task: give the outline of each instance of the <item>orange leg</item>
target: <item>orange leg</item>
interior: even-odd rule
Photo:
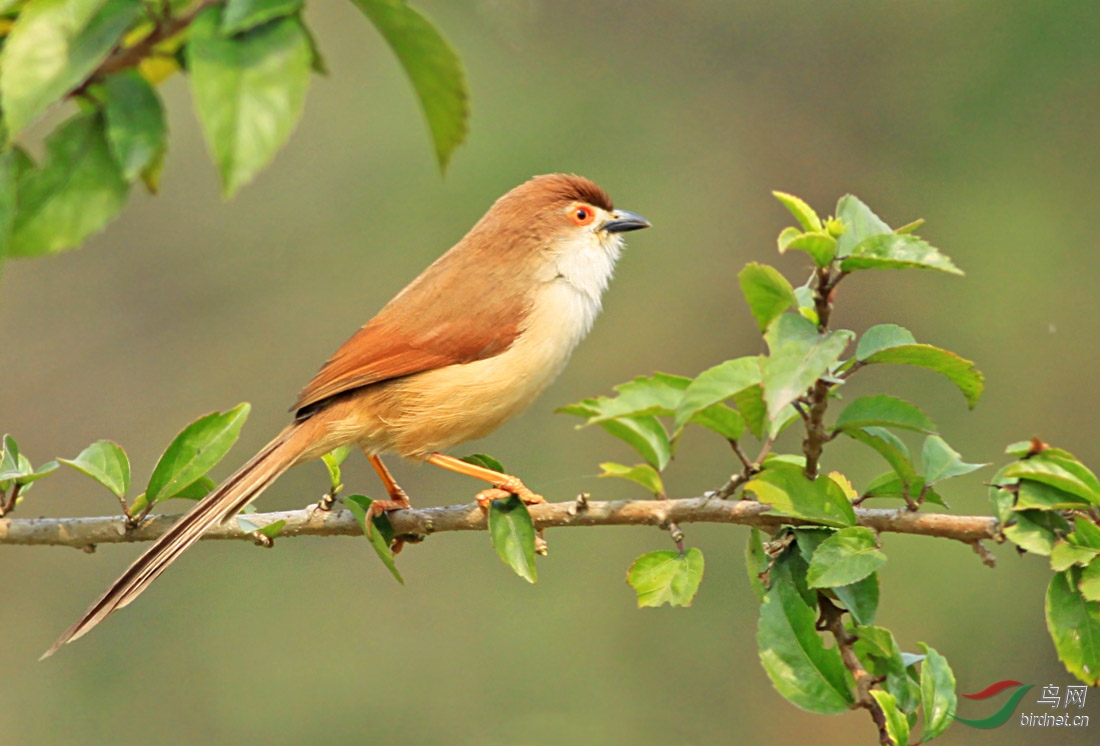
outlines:
[[[544,498],[534,493],[522,483],[519,478],[469,463],[445,454],[436,452],[427,459],[428,462],[451,471],[488,482],[493,488],[484,490],[476,496],[477,503],[486,510],[492,500],[505,498],[511,495],[516,495],[527,504],[546,503]]]
[[[364,452],[371,465],[379,476],[390,498],[389,500],[376,500],[372,502],[365,520],[368,531],[370,531],[374,517],[388,511],[394,510],[407,509],[412,506],[406,493],[396,482],[393,476],[378,456]],[[396,537],[391,547],[392,552],[396,554],[400,552],[406,542],[402,539]]]

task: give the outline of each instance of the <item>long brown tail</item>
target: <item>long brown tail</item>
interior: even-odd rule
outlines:
[[[215,524],[229,519],[255,499],[277,478],[295,464],[310,442],[307,421],[291,425],[171,527],[115,581],[99,599],[43,654],[42,659],[49,657],[63,645],[84,635],[114,612],[132,602],[177,558]]]

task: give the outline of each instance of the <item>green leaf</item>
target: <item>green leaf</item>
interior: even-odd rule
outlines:
[[[711,406],[733,397],[751,386],[759,384],[761,379],[760,357],[753,356],[728,360],[702,372],[684,389],[675,409],[673,431],[678,434],[695,415]]]
[[[814,210],[803,200],[793,195],[773,190],[773,195],[786,207],[806,231],[820,231],[823,227],[821,220]]]
[[[673,550],[654,551],[638,557],[628,570],[627,581],[636,592],[638,607],[656,607],[666,604],[684,607],[690,606],[698,590],[704,571],[704,557],[700,549],[692,547],[682,554]]]
[[[821,476],[812,482],[806,478],[801,468],[788,464],[777,463],[764,469],[752,480],[744,485],[744,490],[753,493],[761,503],[771,505],[776,512],[817,522],[824,525],[842,527],[855,525],[856,521],[854,510],[841,489],[834,481],[826,476]]]
[[[0,276],[2,276],[3,259],[9,253],[13,235],[13,231],[17,207],[17,183],[18,171],[17,160],[24,155],[15,148],[8,148],[0,151]]]
[[[354,4],[362,11],[383,36],[395,54],[411,81],[427,120],[432,136],[440,168],[445,169],[451,155],[457,146],[465,140],[469,113],[465,73],[456,52],[428,18],[402,0],[353,0]]]
[[[777,239],[777,243],[778,249],[781,254],[785,252],[793,241],[804,235],[803,231],[793,226],[789,226],[781,231]]]
[[[665,492],[660,474],[651,466],[647,464],[641,464],[631,467],[612,462],[604,462],[599,465],[604,470],[598,477],[616,477],[635,482],[651,492],[659,498],[664,498]]]
[[[854,526],[840,530],[824,541],[814,553],[808,570],[807,579],[810,588],[821,588],[850,585],[867,577],[887,561],[886,555],[878,548],[875,534],[869,528]]]
[[[896,699],[893,695],[886,691],[876,689],[869,692],[884,714],[888,738],[897,746],[908,746],[909,732],[909,723],[905,713],[900,710]]]
[[[1025,550],[1043,556],[1050,556],[1057,541],[1068,533],[1069,525],[1061,515],[1036,510],[1025,510],[1011,516],[1012,523],[1003,529],[1006,538]]]
[[[1080,580],[1078,586],[1081,596],[1087,601],[1095,602],[1100,601],[1100,557],[1093,559],[1084,569],[1081,573]]]
[[[891,471],[874,478],[864,492],[864,496],[868,498],[901,498],[908,497],[915,500],[923,496],[923,501],[946,507],[946,504],[940,495],[931,487],[926,485],[924,479],[918,476],[906,485],[896,471]]]
[[[355,517],[361,529],[379,558],[397,581],[403,585],[404,581],[396,566],[395,559],[390,547],[394,537],[394,531],[388,516],[384,513],[372,518],[372,530],[368,530],[366,519],[367,512],[373,500],[362,495],[355,494],[342,498],[343,503]]]
[[[747,264],[738,275],[741,289],[761,332],[765,331],[774,320],[792,306],[797,307],[798,301],[789,282],[779,271],[770,266],[753,262]]]
[[[690,422],[712,430],[728,440],[738,440],[743,436],[746,428],[745,418],[737,411],[724,404],[719,403],[710,406],[698,412],[691,417]]]
[[[250,533],[257,533],[273,540],[277,537],[286,524],[286,520],[280,519],[265,525],[258,524],[243,516],[237,515],[236,519],[241,529]]]
[[[24,473],[20,466],[20,455],[18,445],[14,437],[9,434],[5,434],[3,441],[3,447],[0,459],[0,482],[5,482],[16,478],[23,475]]]
[[[820,714],[835,714],[847,711],[854,701],[851,677],[842,662],[837,648],[826,648],[816,629],[816,610],[806,603],[796,586],[786,563],[776,563],[771,572],[770,587],[761,605],[757,639],[762,664],[778,693],[801,709]]]
[[[880,594],[879,581],[877,573],[872,573],[865,578],[849,585],[834,587],[833,592],[849,611],[855,621],[861,625],[870,625],[874,623],[877,613]]]
[[[984,385],[984,376],[975,368],[973,363],[951,352],[927,344],[909,344],[881,350],[865,358],[864,362],[870,364],[880,363],[903,364],[925,368],[942,374],[957,386],[965,397],[971,409],[975,406],[982,393]]]
[[[841,330],[820,334],[813,323],[801,316],[793,314],[784,314],[773,322],[764,335],[771,354],[761,362],[762,380],[770,420],[776,421],[784,407],[790,404],[800,396],[837,361],[854,336],[852,332]]]
[[[216,412],[203,416],[183,429],[168,447],[153,470],[146,491],[148,501],[153,504],[172,497],[204,475],[222,459],[236,441],[250,410],[249,403],[243,403],[224,413]]]
[[[1082,546],[1069,541],[1058,540],[1050,552],[1051,568],[1056,572],[1066,571],[1075,565],[1086,566],[1100,554],[1100,550]]]
[[[128,182],[136,179],[158,159],[163,157],[166,146],[166,127],[163,106],[154,88],[136,71],[131,70],[107,77],[103,84],[106,100],[104,111],[106,119],[106,134],[111,151],[119,165],[122,176]]]
[[[935,650],[923,643],[918,643],[925,657],[921,665],[920,685],[921,689],[921,701],[924,713],[922,736],[922,742],[926,743],[944,732],[951,723],[957,706],[956,683],[955,677],[946,659]]]
[[[178,499],[186,499],[196,501],[201,500],[217,487],[217,483],[207,476],[203,476],[188,485],[174,495],[173,498]]]
[[[1058,572],[1051,580],[1047,591],[1045,608],[1048,628],[1059,658],[1069,672],[1090,686],[1100,686],[1100,603],[1086,600],[1076,589],[1072,572]]]
[[[514,495],[504,500],[493,500],[490,505],[488,519],[490,536],[494,547],[501,559],[515,571],[518,575],[533,584],[538,579],[535,564],[535,529],[527,507],[519,497]]]
[[[881,324],[869,328],[862,336],[857,347],[856,358],[862,361],[879,351],[891,348],[915,344],[916,340],[911,333],[903,327],[893,324]]]
[[[96,480],[119,498],[124,498],[129,488],[131,476],[130,463],[124,450],[116,443],[106,440],[100,440],[90,445],[72,460],[59,457],[58,461],[70,466]]]
[[[764,548],[762,534],[758,528],[751,528],[750,536],[746,544],[745,554],[746,568],[750,585],[758,601],[763,601],[766,590],[761,576],[769,569],[769,559]]]
[[[468,463],[497,472],[504,474],[506,473],[505,469],[502,463],[488,454],[476,453],[461,458],[461,460]]]
[[[130,24],[137,18],[141,7],[139,0],[35,0],[24,7],[6,40],[0,58],[0,101],[9,135],[17,135],[52,104],[62,99],[86,79],[107,56]]]
[[[663,471],[671,458],[671,446],[668,435],[660,421],[654,416],[624,417],[598,423],[606,432],[628,444],[649,463],[659,471]]]
[[[74,248],[90,235],[99,231],[120,211],[125,202],[129,188],[109,150],[101,118],[92,112],[74,116],[59,126],[46,140],[46,158],[42,166],[28,169],[18,178],[17,193],[18,212],[15,216],[11,243],[8,249],[9,256],[32,256]]]
[[[334,494],[343,488],[341,466],[350,452],[350,446],[340,446],[332,451],[323,455],[322,460],[329,474],[331,491]]]
[[[287,17],[258,27],[239,36],[226,37],[220,32],[221,10],[217,6],[203,10],[191,25],[186,50],[192,90],[204,134],[221,174],[224,197],[229,198],[269,162],[291,133],[301,115],[309,79],[312,56],[308,38],[298,17]]]
[[[962,461],[959,453],[955,451],[938,435],[930,435],[923,444],[921,460],[924,480],[930,485],[952,478],[967,474],[988,465],[966,463]]]
[[[908,450],[902,441],[889,431],[878,427],[868,427],[859,429],[843,430],[844,434],[876,450],[890,465],[899,476],[903,484],[909,487],[911,497],[916,497],[912,493],[913,485],[917,482],[918,476],[909,459]]]
[[[873,395],[858,398],[849,403],[837,420],[835,426],[836,430],[855,429],[871,426],[894,427],[926,433],[936,433],[936,426],[919,408],[899,398],[887,395]]]
[[[1083,515],[1077,514],[1074,518],[1075,531],[1068,537],[1070,541],[1080,546],[1088,547],[1094,549],[1100,550],[1100,526],[1098,526]]]
[[[1039,510],[1063,510],[1088,509],[1091,504],[1086,500],[1078,496],[1054,486],[1041,482],[1028,479],[1020,479],[1017,485],[1017,497],[1014,509],[1019,511],[1032,509]]]
[[[20,460],[21,464],[25,464],[27,468],[24,473],[17,477],[15,481],[19,486],[27,488],[22,491],[24,495],[31,484],[51,474],[59,468],[58,461],[50,461],[28,472],[31,466],[24,456],[20,455]]]
[[[926,222],[924,218],[919,218],[909,223],[894,229],[894,233],[899,234],[912,234]]]
[[[781,254],[788,250],[798,250],[803,251],[810,255],[817,267],[826,267],[831,263],[836,253],[837,239],[825,231],[816,231],[802,234],[795,237],[791,237],[786,241],[786,245],[781,247]]]
[[[905,269],[910,268],[933,269],[956,275],[965,274],[955,266],[948,257],[922,239],[911,235],[890,233],[868,237],[853,248],[846,258],[842,260],[840,266],[842,271],[849,271],[869,269]]]
[[[876,215],[861,201],[853,195],[846,195],[838,201],[836,216],[845,226],[845,230],[838,239],[837,246],[837,256],[841,258],[848,256],[857,245],[868,238],[875,235],[892,233],[892,229]]]
[[[919,685],[909,677],[907,655],[901,652],[891,632],[885,628],[861,625],[857,632],[858,638],[854,646],[856,653],[872,673],[877,676],[885,676],[884,688],[895,697],[898,706],[903,712],[912,713],[919,707],[921,693]],[[910,656],[923,661],[924,656]]]
[[[305,0],[227,0],[221,24],[221,30],[223,34],[230,35],[246,31],[273,20],[294,14],[301,10]]]
[[[762,440],[765,433],[777,433],[780,428],[778,425],[784,421],[782,417],[776,421],[776,427],[772,427],[767,417],[767,407],[764,397],[763,387],[759,384],[755,384],[734,395],[733,399],[738,409],[744,417],[747,425],[756,438]],[[790,412],[794,412],[792,407]]]
[[[616,396],[586,399],[579,403],[560,408],[556,411],[588,418],[582,427],[624,417],[647,415],[669,416],[675,412],[691,382],[690,378],[655,372],[651,377],[640,376],[629,382],[615,386]]]
[[[1000,474],[1004,477],[1031,480],[1052,486],[1088,501],[1091,505],[1100,505],[1100,487],[1093,473],[1077,461],[1051,456],[1044,452],[1032,457],[1018,461],[1006,467]]]

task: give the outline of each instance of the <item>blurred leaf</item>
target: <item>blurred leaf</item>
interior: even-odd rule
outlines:
[[[1087,509],[1091,506],[1087,500],[1051,485],[1029,479],[1020,479],[1017,486],[1017,497],[1014,510],[1064,510]]]
[[[796,196],[773,190],[773,195],[786,207],[806,231],[820,231],[823,227],[821,220],[813,209],[805,202]]]
[[[350,446],[340,446],[332,451],[323,455],[322,460],[329,474],[331,491],[333,495],[343,487],[341,466],[350,452]]]
[[[237,36],[226,37],[220,32],[221,10],[216,6],[201,12],[191,25],[186,51],[193,95],[206,140],[221,173],[224,197],[229,198],[269,162],[291,133],[301,115],[308,83],[312,58],[309,41],[298,18],[289,17],[269,23]]]
[[[1058,540],[1050,553],[1051,568],[1056,572],[1066,571],[1075,565],[1084,566],[1088,564],[1100,554],[1100,550],[1080,545],[1070,541]]]
[[[942,374],[955,384],[964,395],[971,409],[975,406],[982,393],[984,384],[984,376],[975,368],[973,363],[951,352],[927,344],[907,344],[877,351],[865,358],[864,362],[869,364],[882,363],[903,364],[925,368]]]
[[[910,268],[933,269],[952,274],[960,275],[965,274],[955,266],[948,257],[917,236],[891,233],[869,237],[854,247],[840,265],[842,271],[849,271],[871,269],[906,269]]]
[[[856,246],[868,238],[875,235],[892,233],[892,229],[855,196],[848,194],[839,200],[836,211],[836,217],[845,225],[845,232],[838,238],[836,255],[840,258],[848,256]]]
[[[129,488],[131,476],[130,463],[124,450],[117,444],[107,440],[100,440],[88,446],[74,459],[59,458],[58,461],[74,468],[99,482],[119,498],[124,498]]]
[[[648,377],[640,376],[628,382],[615,386],[616,396],[585,399],[578,403],[559,408],[558,412],[584,417],[588,420],[577,428],[627,416],[650,415],[670,416],[675,412],[691,382],[687,377],[658,373]]]
[[[35,0],[23,8],[0,53],[0,99],[9,135],[17,135],[52,104],[62,99],[87,78],[108,55],[132,21],[137,18],[141,7],[139,0]]]
[[[21,156],[15,148],[6,148],[0,152],[0,276],[2,276],[3,260],[10,250],[17,207],[17,182],[18,170],[16,161]]]
[[[848,404],[837,420],[835,428],[839,430],[877,426],[894,427],[928,433],[936,433],[936,426],[919,408],[899,398],[883,394],[857,398]]]
[[[871,481],[864,492],[864,496],[870,498],[904,498],[906,493],[902,480],[896,471],[891,471],[878,476]],[[916,476],[908,486],[908,496],[913,500],[919,499],[923,494],[923,501],[947,507],[947,505],[940,495],[930,486],[926,487],[924,477]]]
[[[207,476],[203,476],[188,485],[174,495],[173,498],[193,500],[197,501],[202,499],[217,487],[217,483]]]
[[[771,354],[761,362],[762,382],[770,420],[776,421],[782,409],[793,402],[800,396],[837,361],[854,336],[852,332],[841,330],[820,334],[813,323],[801,316],[790,314],[784,314],[773,322],[764,335]]]
[[[870,447],[883,456],[902,480],[903,484],[909,486],[911,491],[919,476],[910,462],[908,450],[904,443],[888,430],[877,427],[867,427],[858,429],[844,430],[844,434]]]
[[[684,607],[690,606],[698,590],[704,571],[704,557],[700,549],[692,547],[682,553],[672,550],[655,551],[637,557],[628,572],[627,581],[636,592],[638,607],[656,607],[666,604]]]
[[[535,583],[537,579],[535,563],[535,529],[527,507],[519,497],[514,495],[504,500],[493,500],[490,504],[488,520],[490,534],[493,545],[501,559],[521,577],[531,583]]]
[[[793,226],[789,226],[781,231],[777,239],[777,245],[779,253],[784,253],[793,241],[804,235],[803,231]]]
[[[1081,514],[1077,514],[1074,518],[1075,531],[1068,537],[1070,541],[1078,545],[1100,550],[1100,528],[1088,518]]]
[[[678,434],[695,415],[710,406],[725,401],[755,384],[759,384],[761,379],[760,358],[755,356],[728,360],[700,373],[683,391],[676,407],[673,429]]]
[[[0,482],[8,481],[23,475],[23,471],[20,467],[20,455],[17,442],[11,434],[5,434],[3,441],[2,457],[0,457]]]
[[[746,546],[745,553],[746,568],[750,586],[759,601],[763,601],[766,590],[761,577],[769,568],[769,559],[764,549],[761,530],[752,527]]]
[[[153,505],[174,496],[204,475],[226,455],[237,439],[250,410],[249,403],[243,403],[225,413],[215,412],[204,416],[187,426],[171,443],[154,468],[146,490],[147,500]]]
[[[855,526],[837,531],[822,543],[814,553],[808,570],[807,579],[810,588],[822,588],[849,585],[865,578],[886,562],[886,555],[878,548],[875,534],[869,528]]]
[[[759,501],[772,506],[776,512],[817,522],[824,525],[841,527],[854,525],[856,521],[854,510],[838,485],[828,477],[822,476],[811,482],[799,467],[786,464],[775,464],[764,469],[752,480],[744,485],[744,490],[754,493]]]
[[[909,223],[893,230],[895,234],[912,234],[926,222],[924,218],[919,218]]]
[[[1043,556],[1050,556],[1057,541],[1068,532],[1069,525],[1062,516],[1035,510],[1026,510],[1013,515],[1011,525],[1007,525],[1003,530],[1006,537],[1022,549]]]
[[[816,326],[819,322],[819,318],[816,310],[813,290],[806,286],[800,286],[794,289],[795,295],[798,302],[798,310],[800,314]]]
[[[903,327],[893,324],[881,324],[869,328],[861,337],[857,347],[856,358],[861,361],[866,359],[877,352],[887,349],[915,344],[915,339],[911,333]]]
[[[922,743],[926,743],[943,733],[951,723],[957,706],[956,683],[955,677],[946,659],[935,650],[923,643],[918,643],[925,657],[921,665],[920,687],[924,718],[922,734]]]
[[[858,629],[858,638],[854,645],[856,653],[864,663],[873,663],[867,669],[877,676],[885,676],[884,686],[895,698],[900,709],[905,712],[914,712],[920,704],[921,692],[919,685],[909,677],[907,669],[909,664],[905,654],[901,653],[892,633],[886,628],[861,625]],[[924,656],[909,656],[921,660]]]
[[[353,0],[354,4],[362,11],[383,36],[397,57],[413,85],[431,130],[437,158],[441,169],[445,168],[454,149],[466,139],[469,112],[465,73],[455,51],[428,18],[402,0]]]
[[[604,462],[599,465],[604,470],[598,477],[616,477],[632,481],[642,486],[659,498],[663,498],[665,493],[661,476],[653,467],[647,464],[641,464],[631,467],[612,462]]]
[[[883,712],[888,736],[896,746],[908,746],[909,732],[909,723],[907,717],[899,708],[896,698],[887,691],[874,689],[869,692]]]
[[[837,239],[823,231],[804,233],[788,241],[784,250],[799,250],[808,253],[818,267],[826,267],[831,263],[836,253]]]
[[[103,84],[106,95],[105,112],[107,138],[111,151],[119,165],[122,176],[126,181],[133,181],[163,156],[166,145],[166,127],[162,103],[154,88],[137,72],[131,70],[107,77]]]
[[[223,34],[230,35],[246,31],[267,22],[297,13],[303,6],[305,0],[227,0],[221,24],[221,30]]]
[[[279,533],[286,524],[286,520],[281,519],[262,526],[240,515],[236,516],[237,523],[243,531],[250,533],[258,533],[272,540],[278,537]]]
[[[505,469],[502,463],[488,454],[476,453],[461,458],[462,461],[503,474],[506,473]]]
[[[1076,589],[1074,581],[1074,571],[1057,573],[1051,580],[1047,590],[1045,606],[1047,625],[1059,658],[1069,672],[1090,686],[1100,686],[1100,603],[1086,600]]]
[[[1081,573],[1080,580],[1078,584],[1079,591],[1082,597],[1087,601],[1095,602],[1100,601],[1100,557],[1092,560],[1084,569]]]
[[[955,451],[939,435],[929,435],[923,443],[921,460],[923,475],[926,482],[931,485],[947,479],[964,475],[989,465],[966,463],[962,461],[959,453]]]
[[[32,256],[74,248],[90,235],[102,229],[120,211],[127,197],[129,186],[123,179],[109,150],[101,118],[93,113],[77,114],[56,128],[46,140],[47,157],[41,167],[27,169],[18,180],[17,193],[18,212],[15,216],[11,245],[7,248],[9,256]]]
[[[816,628],[816,612],[799,593],[786,563],[778,563],[772,567],[770,587],[761,605],[757,639],[762,664],[778,693],[801,709],[820,714],[835,714],[847,711],[854,702],[851,676],[844,666],[837,648],[826,648]]]
[[[373,501],[365,496],[356,494],[342,498],[343,503],[355,517],[361,529],[380,559],[399,583],[404,584],[403,578],[397,568],[394,557],[390,547],[394,537],[394,530],[388,517],[385,513],[372,517],[372,530],[368,530],[366,522],[366,515]]]
[[[690,422],[702,426],[715,432],[729,440],[738,440],[743,436],[746,425],[744,417],[738,412],[724,404],[714,404],[696,413],[691,417]]]
[[[1081,498],[1094,505],[1100,505],[1100,487],[1094,474],[1082,464],[1075,461],[1048,455],[1044,452],[1009,465],[1001,473],[1002,477],[1031,480],[1052,486]]]
[[[854,620],[861,625],[869,625],[874,624],[879,603],[880,593],[878,574],[874,572],[857,582],[847,585],[835,587],[831,590],[848,610]]]
[[[663,471],[671,458],[671,446],[668,435],[660,421],[654,416],[641,416],[637,417],[628,417],[600,422],[600,426],[611,435],[627,443],[649,463],[659,471]]]
[[[765,331],[774,320],[792,306],[797,307],[798,303],[791,285],[781,273],[771,266],[750,262],[738,274],[741,289],[761,332]]]

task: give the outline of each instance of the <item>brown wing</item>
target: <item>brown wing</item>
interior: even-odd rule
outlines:
[[[494,356],[506,350],[512,344],[529,309],[525,295],[513,289],[524,286],[513,273],[510,278],[501,272],[499,263],[483,261],[483,254],[463,242],[436,261],[344,344],[300,393],[291,411],[300,410],[344,392],[383,381],[450,365],[466,363]]]

